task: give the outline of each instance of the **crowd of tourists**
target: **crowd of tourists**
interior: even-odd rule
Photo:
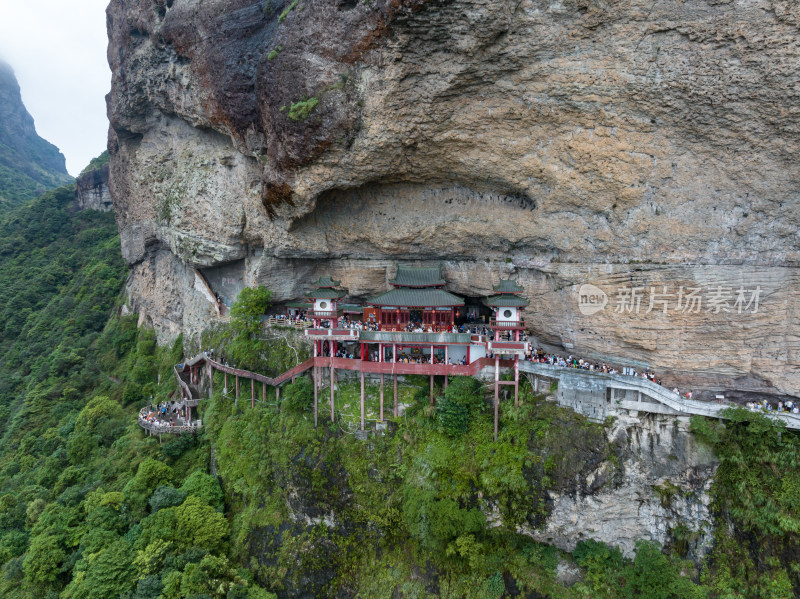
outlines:
[[[139,421],[158,427],[170,427],[180,425],[185,416],[185,410],[177,403],[173,401],[171,402],[162,402],[155,406],[147,406],[142,408],[139,413]]]
[[[376,323],[373,322],[351,321],[349,319],[345,319],[340,323],[340,327],[344,329],[356,330],[360,331],[364,330],[369,331],[376,331],[380,330],[380,326]]]
[[[774,406],[767,400],[765,399],[759,402],[748,402],[745,404],[748,409],[752,411],[765,411],[770,412],[774,411],[786,413],[800,414],[800,408],[796,402],[792,400],[780,401]]]

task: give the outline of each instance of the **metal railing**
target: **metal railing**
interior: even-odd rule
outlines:
[[[312,318],[336,318],[343,312],[340,310],[333,311],[331,310],[309,310],[306,314]]]
[[[562,376],[582,376],[605,380],[606,389],[639,391],[644,396],[668,407],[680,413],[720,418],[726,408],[739,407],[732,404],[725,404],[706,402],[684,398],[668,389],[647,379],[637,376],[604,373],[596,371],[562,367],[527,361],[520,361],[520,371],[530,374],[538,374],[545,377],[558,379]],[[800,416],[787,413],[776,413],[764,412],[768,416],[783,421],[789,429],[800,429]]]
[[[140,418],[139,417],[138,422],[140,427],[155,434],[172,434],[193,433],[197,433],[200,428],[202,428],[202,424],[197,421],[191,425],[159,425]]]

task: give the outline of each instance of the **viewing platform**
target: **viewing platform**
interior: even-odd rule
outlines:
[[[492,353],[496,354],[513,355],[517,355],[523,357],[530,352],[530,345],[528,342],[518,341],[489,341],[487,345],[487,350]]]
[[[359,337],[359,331],[355,329],[339,328],[309,328],[305,330],[305,336],[314,339],[321,339],[339,341],[357,341]]]
[[[340,317],[344,314],[342,309],[334,310],[328,310],[310,309],[307,313],[307,317],[313,319],[335,319]]]
[[[526,325],[524,320],[506,320],[490,319],[489,324],[489,328],[494,329],[525,329]]]

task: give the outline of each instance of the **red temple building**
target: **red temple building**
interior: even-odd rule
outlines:
[[[312,284],[313,289],[306,294],[308,316],[315,324],[304,332],[313,342],[315,362],[319,357],[323,368],[330,368],[330,396],[331,419],[334,419],[334,381],[336,368],[360,371],[362,384],[362,431],[364,426],[364,373],[380,375],[380,420],[383,420],[384,377],[388,374],[394,377],[395,403],[397,396],[397,375],[430,375],[431,402],[433,402],[434,376],[443,376],[446,388],[449,376],[472,375],[485,364],[487,355],[493,354],[495,370],[495,438],[497,434],[499,385],[514,385],[515,404],[518,400],[519,369],[518,361],[529,349],[529,342],[520,340],[524,325],[519,312],[529,304],[520,294],[524,289],[514,281],[502,280],[493,290],[497,293],[487,298],[484,303],[495,311],[495,317],[489,322],[495,338],[487,338],[480,330],[459,332],[455,324],[458,309],[464,306],[463,299],[446,291],[440,267],[428,268],[414,268],[398,266],[395,278],[389,281],[393,289],[370,299],[363,311],[363,323],[345,322],[342,299],[348,292],[338,288],[341,283],[328,276],[321,277]],[[499,381],[500,358],[514,360],[515,381]],[[321,369],[314,363],[314,412],[316,423]],[[357,306],[347,305],[351,313],[357,313]],[[393,415],[398,415],[396,402]]]
[[[418,332],[435,332],[450,331],[455,321],[457,308],[464,305],[464,300],[442,289],[446,283],[441,274],[441,267],[429,268],[413,268],[398,266],[395,278],[389,282],[394,288],[387,292],[368,300],[368,305],[376,307],[376,320],[384,331],[402,331],[414,328],[423,330]]]

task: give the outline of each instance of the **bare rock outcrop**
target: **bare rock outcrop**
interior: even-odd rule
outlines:
[[[110,184],[125,257],[134,269],[128,288],[133,302],[166,340],[181,330],[195,334],[214,313],[213,306],[192,288],[194,267],[233,292],[243,285],[266,284],[280,301],[301,296],[304,282],[329,272],[359,299],[385,288],[394,262],[443,263],[454,293],[486,294],[499,276],[517,275],[533,302],[526,316],[540,340],[609,362],[647,364],[669,380],[697,388],[797,394],[800,387],[800,296],[798,292],[800,52],[797,9],[788,1],[660,3],[647,0],[525,0],[512,2],[483,0],[167,0],[128,2],[112,0],[108,12],[113,83],[109,98],[111,167]],[[603,309],[580,303],[594,289]]]
[[[113,204],[113,200],[110,193],[108,185],[109,175],[109,166],[106,164],[99,168],[82,173],[76,180],[76,203],[79,209],[84,210],[91,209],[106,212],[111,211]]]
[[[607,431],[617,459],[617,472],[607,461],[603,462],[570,492],[551,493],[552,509],[545,524],[540,529],[520,528],[521,532],[570,552],[579,541],[590,538],[620,547],[627,556],[634,556],[636,540],[652,540],[662,545],[678,543],[697,560],[705,556],[711,547],[711,519],[709,491],[718,462],[711,449],[704,446],[688,431],[688,418],[676,418],[642,414],[641,418],[626,416],[619,417]]]

